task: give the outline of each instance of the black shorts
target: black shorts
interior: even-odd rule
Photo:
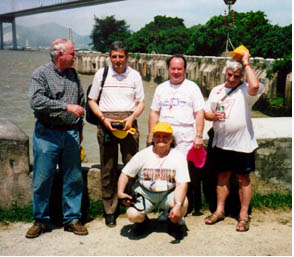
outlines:
[[[250,153],[246,153],[234,151],[226,150],[215,147],[213,149],[213,155],[214,167],[215,167],[217,171],[233,171],[238,174],[248,174],[253,171],[255,170],[255,152]]]

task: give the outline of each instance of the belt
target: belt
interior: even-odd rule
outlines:
[[[78,129],[78,125],[77,124],[63,125],[47,124],[46,124],[42,122],[40,122],[43,126],[49,129],[58,130],[64,130],[62,131],[73,130]]]

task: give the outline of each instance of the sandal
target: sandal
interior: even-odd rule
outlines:
[[[239,219],[239,220],[236,227],[236,231],[241,232],[245,232],[249,230],[249,219]]]
[[[205,218],[205,224],[210,225],[217,223],[219,221],[224,220],[225,216],[223,214],[219,214],[215,212],[214,213],[210,215]],[[207,222],[208,221],[210,222]]]

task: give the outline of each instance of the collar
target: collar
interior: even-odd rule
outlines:
[[[62,72],[56,67],[55,63],[51,60],[49,63],[49,65],[51,68],[52,69],[57,73],[61,75],[62,76],[66,73],[66,69],[64,72]]]
[[[185,83],[186,77],[181,84],[172,84],[170,80],[169,81],[170,86],[173,88],[179,88],[182,84],[183,86],[184,81]]]
[[[126,65],[126,69],[125,72],[120,74],[115,71],[114,70],[112,65],[110,66],[111,68],[112,76],[120,76],[127,77],[130,71],[130,69],[128,65]]]

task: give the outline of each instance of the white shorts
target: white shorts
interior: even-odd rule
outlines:
[[[192,147],[194,142],[195,136],[195,130],[194,126],[177,126],[173,125],[173,134],[176,140],[176,146],[175,148],[180,151],[186,156],[187,156],[188,152]]]
[[[173,204],[174,202],[174,188],[168,191],[162,192],[152,192],[146,189],[139,185],[137,185],[134,189],[135,192],[141,194],[145,199],[145,207],[144,205],[143,200],[140,196],[138,200],[138,201],[135,205],[136,209],[139,210],[143,210],[145,209],[144,213],[149,213],[153,211],[155,208],[159,208],[165,210],[169,210]]]

